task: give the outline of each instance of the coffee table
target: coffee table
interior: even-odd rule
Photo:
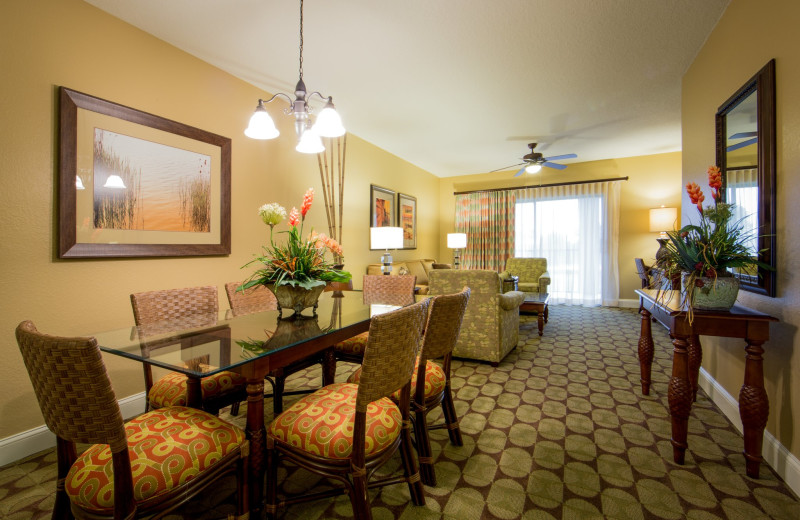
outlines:
[[[543,335],[544,324],[548,322],[549,307],[548,309],[549,297],[549,293],[526,293],[524,302],[520,306],[520,312],[536,312],[538,315],[538,332],[539,336]]]

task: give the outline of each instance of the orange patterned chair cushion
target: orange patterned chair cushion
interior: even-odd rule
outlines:
[[[442,367],[429,359],[426,366],[424,392],[425,398],[427,398],[441,394],[445,387],[446,383],[446,376]],[[417,382],[417,377],[419,361],[419,356],[417,358],[411,382],[411,393],[412,399],[414,394]],[[361,372],[360,366],[348,379],[348,382],[357,384],[360,378]],[[391,397],[397,401],[400,399],[400,391],[398,390]]]
[[[368,331],[343,341],[333,346],[335,351],[354,355],[359,355],[363,356],[368,342]]]
[[[351,454],[356,397],[359,386],[348,383],[336,383],[327,386],[297,401],[288,409],[275,418],[268,428],[268,435],[305,452],[332,459],[347,459]],[[399,435],[402,427],[402,418],[399,408],[388,398],[383,398],[368,405],[366,417],[366,433],[365,452],[367,456],[379,453],[393,444]]]
[[[182,407],[174,407],[148,412],[126,423],[125,428],[128,440],[128,448],[133,478],[134,498],[138,502],[154,499],[192,479],[200,473],[209,469],[242,444],[245,440],[245,433],[238,428],[204,411]],[[109,446],[97,444],[91,447],[82,454],[71,468],[66,478],[65,489],[71,501],[83,509],[111,515],[114,507],[112,458]]]
[[[187,406],[187,375],[171,372],[163,377],[153,384],[148,395],[150,404],[152,409],[174,406]],[[233,390],[237,387],[246,383],[246,379],[237,373],[224,371],[201,379],[202,398],[205,399],[217,396]]]

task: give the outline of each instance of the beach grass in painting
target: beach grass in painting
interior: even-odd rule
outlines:
[[[154,231],[177,231],[210,232],[211,218],[211,169],[209,156],[96,128],[94,135],[94,223],[96,228]],[[120,175],[126,188],[104,188],[109,175]]]

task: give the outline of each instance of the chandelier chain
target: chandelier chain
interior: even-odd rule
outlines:
[[[301,81],[303,78],[303,0],[300,0],[300,34],[299,57],[299,76]]]

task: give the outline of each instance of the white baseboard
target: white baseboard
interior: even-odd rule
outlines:
[[[636,308],[638,309],[640,303],[638,299],[622,299],[618,300],[618,307],[627,308]]]
[[[31,455],[53,447],[56,443],[55,435],[44,425],[0,440],[0,467],[10,464]],[[145,405],[145,394],[143,392],[119,400],[119,404],[123,418],[131,418],[143,413]]]
[[[763,440],[762,455],[765,460],[797,495],[800,495],[800,460],[791,453],[769,432],[765,431]],[[739,412],[738,401],[711,377],[705,369],[701,368],[698,382],[700,386],[741,434],[743,428]]]

